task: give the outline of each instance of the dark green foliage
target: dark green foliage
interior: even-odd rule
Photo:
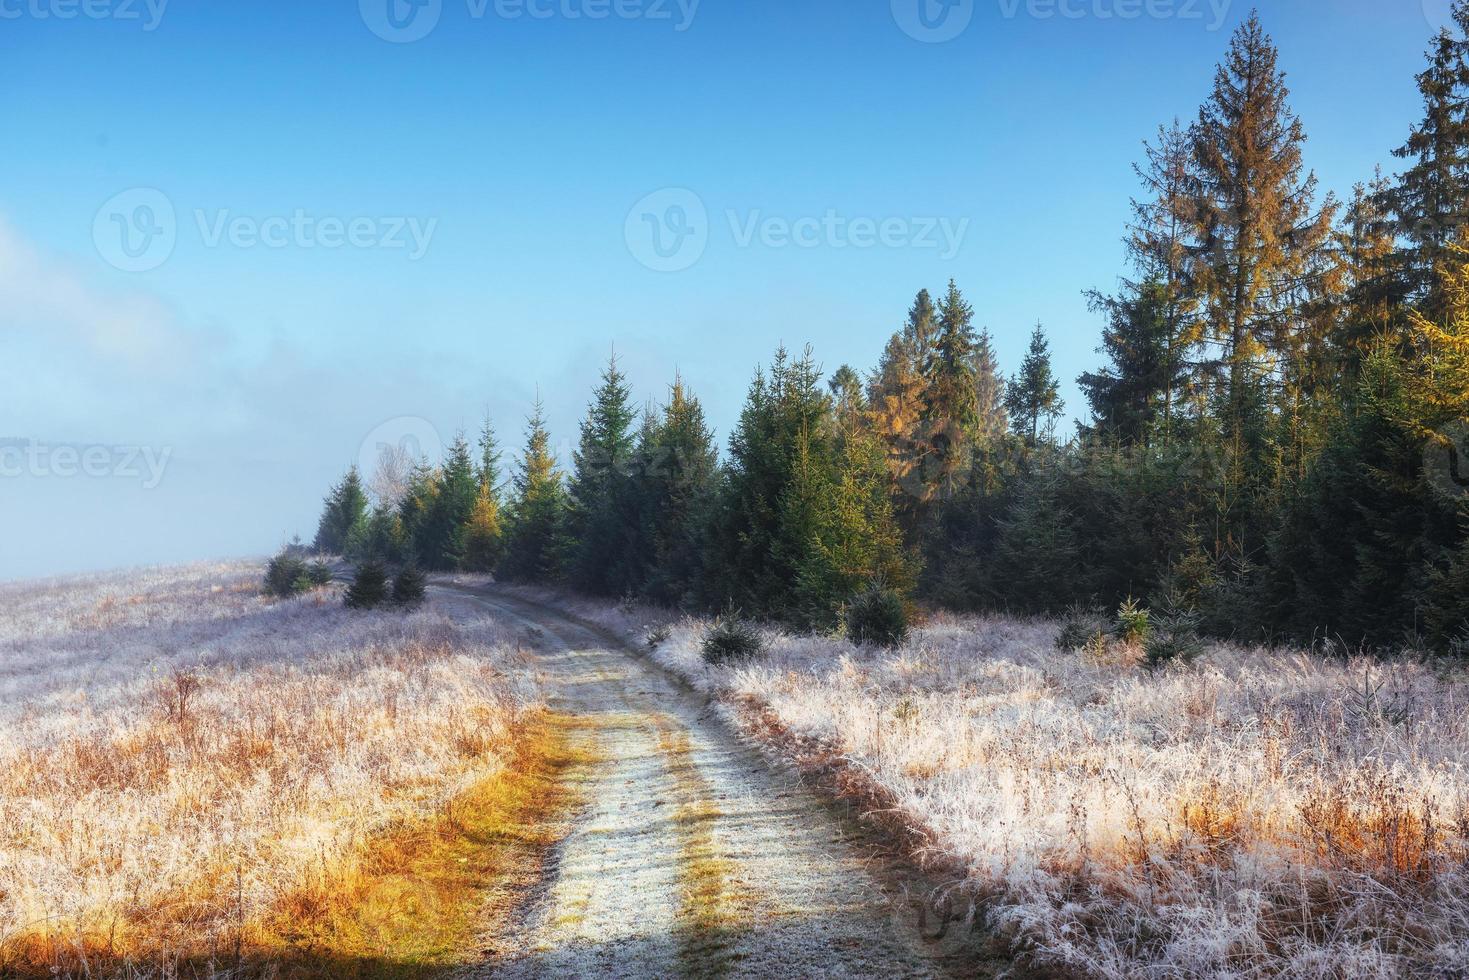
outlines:
[[[1107,632],[1104,614],[1100,610],[1078,604],[1070,607],[1066,612],[1062,620],[1062,625],[1055,639],[1056,649],[1066,652],[1075,652],[1083,649],[1100,637],[1104,640]]]
[[[306,570],[306,576],[313,587],[319,587],[329,584],[333,579],[333,573],[331,567],[321,560],[310,563]]]
[[[704,562],[711,517],[716,511],[719,484],[718,454],[699,402],[680,379],[675,380],[660,419],[641,439],[637,492],[642,540],[651,544],[652,552],[643,560],[642,592],[657,603],[688,608],[697,606],[706,577]]]
[[[479,492],[479,483],[466,439],[461,432],[448,449],[442,465],[437,471],[423,476],[424,482],[415,501],[418,509],[412,537],[414,557],[423,567],[436,570],[453,570],[459,568],[465,555],[467,530]]]
[[[1191,611],[1178,611],[1162,614],[1152,622],[1144,645],[1147,666],[1155,668],[1171,662],[1189,663],[1203,652],[1204,646],[1200,633],[1202,622],[1198,614]]]
[[[314,544],[314,551],[327,554],[344,554],[354,533],[359,531],[367,520],[368,502],[357,468],[352,466],[341,482],[332,488],[325,501]]]
[[[568,486],[564,524],[566,543],[564,576],[571,585],[587,593],[606,596],[620,595],[635,585],[641,570],[636,542],[638,527],[634,478],[636,437],[632,427],[635,416],[626,380],[613,357],[605,370],[581,426],[580,443],[573,455],[573,471]]]
[[[1169,396],[1187,383],[1185,367],[1170,355],[1173,329],[1169,319],[1169,291],[1164,283],[1150,279],[1133,292],[1114,299],[1094,293],[1089,297],[1093,309],[1107,314],[1101,351],[1106,354],[1110,362],[1098,371],[1083,374],[1078,382],[1090,404],[1093,417],[1090,434],[1126,445],[1149,443],[1164,435]]]
[[[312,586],[308,566],[300,559],[288,554],[281,554],[271,559],[268,564],[264,578],[264,587],[267,593],[278,598],[290,598],[308,590]]]
[[[1115,295],[1093,294],[1106,362],[1078,379],[1091,412],[1076,439],[1057,436],[1063,409],[1049,347],[1039,326],[1007,382],[972,307],[952,281],[938,302],[921,290],[865,384],[846,365],[825,379],[809,350],[756,372],[722,465],[701,407],[678,380],[666,405],[646,409],[638,422],[631,391],[615,362],[604,371],[583,423],[568,491],[552,457],[540,404],[530,422],[525,450],[502,501],[498,444],[487,422],[475,460],[462,437],[440,461],[421,461],[405,488],[370,513],[354,470],[331,490],[317,536],[317,547],[397,564],[413,559],[426,568],[470,567],[516,580],[562,581],[605,597],[628,595],[697,611],[733,606],[801,629],[831,630],[844,618],[898,609],[914,591],[938,605],[1052,615],[1076,604],[1123,610],[1114,632],[1155,664],[1191,658],[1204,635],[1279,642],[1329,634],[1349,647],[1398,645],[1411,632],[1436,650],[1458,649],[1469,639],[1469,507],[1437,459],[1469,421],[1469,273],[1452,234],[1469,225],[1469,41],[1448,32],[1436,41],[1419,84],[1426,115],[1399,154],[1410,164],[1397,181],[1379,178],[1360,187],[1341,222],[1304,162],[1305,128],[1291,111],[1278,55],[1257,16],[1237,31],[1195,125],[1163,127],[1138,170],[1144,195],[1127,229],[1130,267]],[[1069,615],[1056,642],[1106,653],[1114,625]],[[274,574],[284,595],[315,580],[286,564]],[[724,656],[721,637],[749,632],[728,618],[711,634],[715,659]],[[1454,0],[1454,20],[1469,27],[1469,0]],[[894,594],[880,601],[863,587],[884,581]],[[848,618],[853,637],[868,636],[868,627]]]
[[[1435,267],[1444,259],[1449,243],[1469,225],[1469,39],[1469,4],[1455,0],[1450,11],[1457,30],[1445,30],[1435,37],[1428,52],[1428,65],[1416,79],[1424,108],[1423,120],[1412,129],[1406,143],[1393,151],[1395,156],[1411,162],[1396,183],[1378,191],[1378,202],[1392,213],[1402,245],[1395,256],[1399,295],[1420,301],[1435,313],[1443,300],[1436,293]]]
[[[1059,382],[1052,371],[1049,344],[1042,327],[1038,322],[1033,332],[1028,350],[1020,370],[1008,384],[1006,392],[1006,405],[1014,431],[1032,446],[1038,445],[1043,436],[1049,441],[1056,421],[1064,410],[1064,403],[1059,394]]]
[[[846,626],[848,638],[855,644],[892,648],[899,646],[906,640],[909,632],[908,616],[902,597],[894,591],[874,582],[853,595],[846,608]]]
[[[388,600],[389,596],[388,575],[386,566],[380,561],[374,559],[365,561],[359,564],[345,597],[345,603],[349,608],[363,610],[375,608]]]
[[[422,603],[426,596],[426,577],[423,571],[414,564],[410,563],[400,568],[392,580],[391,595],[392,602],[405,606],[416,606]]]
[[[758,628],[740,616],[738,612],[730,611],[718,617],[705,633],[701,646],[703,661],[712,666],[730,665],[753,658],[761,652],[763,644]]]
[[[562,476],[550,452],[550,438],[545,426],[543,405],[538,401],[527,425],[526,446],[512,481],[513,494],[509,507],[501,573],[512,580],[549,582],[557,578],[560,566],[561,530],[565,508],[565,491]]]

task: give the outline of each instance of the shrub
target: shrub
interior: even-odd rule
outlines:
[[[280,598],[290,598],[308,590],[310,586],[307,566],[302,560],[284,551],[269,561],[264,578],[264,586],[267,593]]]
[[[667,625],[659,624],[649,628],[644,637],[644,643],[650,651],[656,650],[660,646],[669,639],[671,633]]]
[[[329,565],[321,560],[316,560],[307,567],[307,576],[313,587],[325,586],[333,580],[333,572]]]
[[[855,594],[848,603],[846,613],[846,625],[848,637],[855,644],[891,648],[899,646],[907,638],[909,630],[908,616],[901,597],[894,591],[874,582]]]
[[[415,564],[409,563],[401,568],[393,579],[391,597],[394,602],[406,606],[417,606],[424,601],[426,594],[426,576]]]
[[[346,593],[345,601],[347,606],[354,609],[370,609],[386,601],[389,596],[386,566],[378,560],[369,560],[360,564]]]
[[[1121,641],[1129,645],[1146,645],[1152,629],[1150,611],[1129,596],[1119,608],[1113,634]]]
[[[1105,639],[1106,630],[1103,612],[1097,609],[1078,605],[1074,605],[1068,609],[1055,640],[1055,645],[1058,650],[1069,652],[1075,652],[1087,647],[1099,634]]]
[[[749,659],[761,653],[762,643],[757,627],[740,617],[737,611],[730,611],[717,619],[705,633],[702,643],[703,660],[708,664],[717,666]]]
[[[1189,663],[1203,652],[1203,642],[1200,636],[1202,618],[1192,610],[1165,613],[1158,618],[1155,624],[1150,624],[1149,633],[1144,643],[1147,667],[1155,668],[1174,661]]]

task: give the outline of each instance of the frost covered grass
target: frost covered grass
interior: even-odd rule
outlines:
[[[1148,673],[1133,662],[1099,662],[1055,648],[1056,623],[939,616],[892,654],[857,650],[843,640],[770,634],[760,660],[727,667],[707,667],[700,656],[701,621],[674,622],[651,656],[717,698],[731,721],[807,768],[839,769],[845,786],[910,829],[930,863],[959,877],[992,928],[1034,967],[1100,977],[1465,975],[1469,963],[1469,686],[1458,668],[1416,661],[1326,658],[1295,652],[1213,646],[1195,663]],[[661,619],[654,611],[580,603],[578,613],[633,638]]]
[[[539,711],[513,640],[490,621],[460,626],[432,609],[411,614],[348,612],[334,587],[285,602],[261,596],[259,563],[230,563],[0,586],[0,870],[0,975],[49,967],[63,973],[168,972],[238,956],[268,955],[312,933],[313,920],[339,916],[335,896],[359,894],[382,857],[369,846],[376,837],[433,818],[464,792],[479,791],[518,755],[520,732]]]

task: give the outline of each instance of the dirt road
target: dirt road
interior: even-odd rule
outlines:
[[[512,924],[484,937],[485,961],[469,977],[918,977],[947,975],[891,909],[892,884],[871,874],[853,829],[794,779],[776,772],[724,730],[701,699],[614,639],[553,611],[496,592],[435,588],[435,601],[458,617],[494,615],[525,628],[554,710],[578,718],[576,736],[597,761],[573,769],[569,776],[579,804]]]

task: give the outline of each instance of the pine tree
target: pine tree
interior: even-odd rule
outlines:
[[[391,591],[391,598],[394,603],[410,607],[420,605],[426,597],[426,576],[416,565],[409,563],[400,568],[392,580]]]
[[[1064,412],[1064,403],[1059,394],[1059,384],[1052,371],[1049,344],[1042,326],[1038,323],[1033,332],[1027,353],[1020,370],[1007,387],[1007,407],[1016,434],[1024,437],[1030,446],[1039,445],[1043,434],[1049,440],[1055,421]]]
[[[801,500],[789,499],[800,453],[816,460],[829,459],[832,433],[829,397],[819,387],[820,374],[809,348],[794,362],[783,347],[777,350],[768,375],[757,371],[731,440],[726,488],[708,545],[709,567],[717,573],[709,581],[713,606],[732,604],[752,615],[788,616],[793,613],[791,588],[809,541],[797,528],[806,501],[818,493],[814,481]]]
[[[1315,202],[1316,178],[1302,166],[1303,126],[1288,106],[1284,75],[1277,70],[1278,52],[1254,13],[1234,34],[1226,60],[1217,68],[1214,90],[1193,130],[1196,193],[1192,213],[1196,271],[1206,319],[1219,350],[1211,365],[1222,389],[1216,404],[1222,416],[1225,442],[1232,459],[1229,527],[1240,548],[1258,496],[1270,481],[1273,463],[1269,407],[1273,399],[1272,375],[1292,353],[1298,309],[1309,294],[1309,278],[1329,234],[1335,206],[1329,195],[1319,209]]]
[[[463,568],[467,571],[482,573],[494,572],[503,554],[503,530],[498,498],[488,483],[482,483],[476,496],[475,503],[465,530]]]
[[[457,570],[464,557],[467,526],[474,511],[478,485],[468,443],[461,432],[447,450],[443,464],[436,474],[433,491],[422,522],[415,530],[415,552],[424,567],[437,570]]]
[[[537,398],[533,413],[527,420],[526,444],[512,481],[513,493],[508,516],[502,572],[509,579],[525,581],[554,581],[558,572],[558,544],[565,506],[565,492],[562,477],[550,452],[550,437],[546,430],[543,403]]]
[[[345,603],[349,608],[365,610],[379,606],[389,598],[389,590],[386,566],[382,562],[375,560],[363,561],[358,567],[345,596]]]
[[[501,468],[502,455],[492,422],[487,415],[482,425],[478,445],[480,456],[475,474],[481,492],[487,491],[498,505],[502,479]]]
[[[672,605],[691,607],[706,590],[703,559],[706,533],[718,487],[718,455],[700,403],[677,376],[661,418],[645,439],[645,464],[640,473],[639,497],[643,504],[646,526],[651,529],[653,553],[643,588],[653,600]]]
[[[975,406],[976,413],[972,436],[975,447],[982,451],[993,451],[1005,437],[1009,430],[1005,399],[1006,382],[1000,371],[989,329],[984,329],[980,333],[974,349],[972,373],[974,378]]]
[[[937,331],[924,369],[925,387],[920,434],[926,499],[951,496],[967,471],[970,451],[979,419],[976,389],[975,361],[978,339],[973,324],[973,311],[952,279],[937,311]]]
[[[889,472],[905,503],[914,504],[927,494],[922,466],[923,456],[920,433],[925,407],[926,367],[932,354],[935,312],[928,290],[920,290],[911,306],[905,326],[889,340],[878,367],[869,382],[868,423],[883,443]],[[912,506],[904,508],[904,515],[912,521]]]
[[[1405,299],[1392,215],[1383,207],[1392,187],[1379,171],[1372,183],[1355,185],[1352,200],[1345,210],[1335,243],[1345,294],[1344,306],[1330,341],[1340,383],[1336,391],[1337,398],[1348,397],[1360,371],[1361,364],[1380,342],[1396,342],[1402,332],[1400,310]]]
[[[633,584],[635,557],[628,550],[627,532],[637,513],[630,474],[634,466],[635,435],[632,429],[635,413],[630,402],[630,391],[613,355],[581,425],[580,443],[573,455],[574,468],[568,490],[565,526],[567,555],[565,576],[577,587],[593,594],[612,595],[622,594]]]
[[[368,503],[356,465],[350,467],[343,480],[332,488],[326,499],[314,543],[315,551],[328,554],[343,554],[346,550],[349,538],[366,522]]]
[[[1193,352],[1202,339],[1203,324],[1198,315],[1200,301],[1192,240],[1196,177],[1191,138],[1175,118],[1171,126],[1159,128],[1156,143],[1144,143],[1146,163],[1133,166],[1147,196],[1132,201],[1133,217],[1127,241],[1129,258],[1139,278],[1123,280],[1125,297],[1118,302],[1135,301],[1148,294],[1162,310],[1164,343],[1162,375],[1179,379],[1177,384],[1162,391],[1162,415],[1159,442],[1166,447],[1172,439],[1174,423],[1192,386]]]
[[[854,427],[859,425],[868,408],[866,398],[860,377],[854,369],[848,365],[843,365],[829,378],[828,385],[837,415],[844,427]]]
[[[1167,443],[1169,394],[1185,384],[1186,374],[1182,366],[1170,358],[1169,289],[1161,280],[1147,280],[1135,293],[1128,291],[1119,299],[1092,292],[1089,297],[1092,310],[1108,317],[1100,352],[1106,354],[1110,363],[1097,371],[1084,373],[1077,381],[1090,404],[1093,416],[1090,433],[1127,445]]]
[[[1431,317],[1439,313],[1440,299],[1436,292],[1436,269],[1450,246],[1469,224],[1469,39],[1469,1],[1454,0],[1451,15],[1458,32],[1445,29],[1435,38],[1427,55],[1430,64],[1416,77],[1424,108],[1424,117],[1393,155],[1413,163],[1390,189],[1379,191],[1378,200],[1396,219],[1396,231],[1404,243],[1395,257],[1400,279],[1399,293],[1420,304]]]

